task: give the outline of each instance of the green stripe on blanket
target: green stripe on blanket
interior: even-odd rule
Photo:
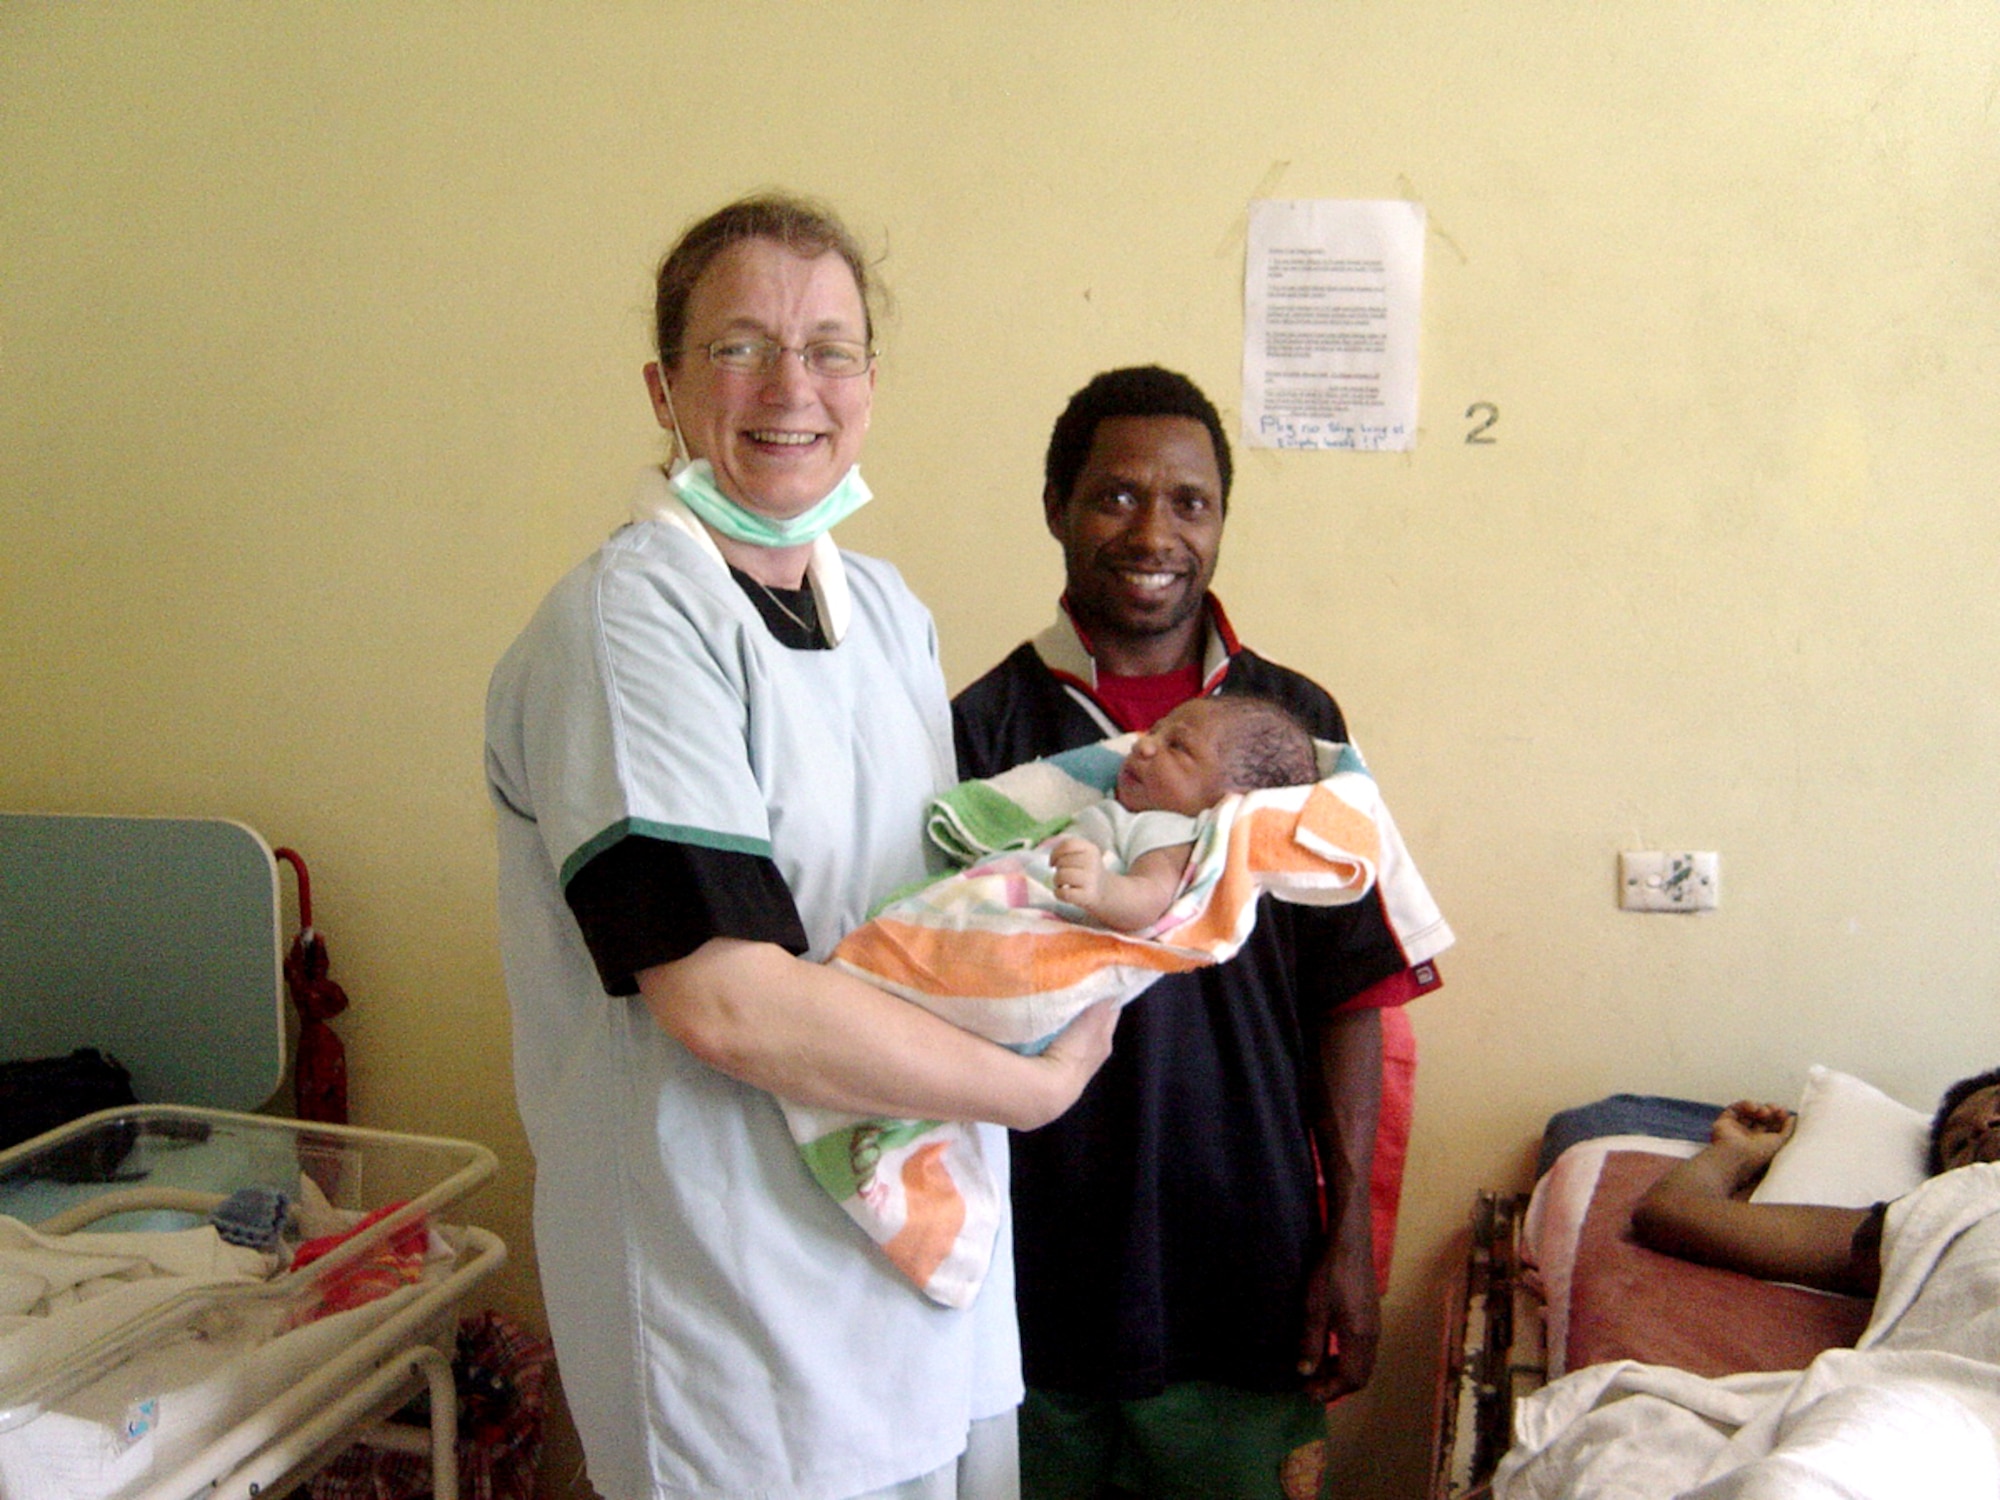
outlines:
[[[1004,850],[1031,848],[1062,830],[1080,809],[1110,793],[1125,752],[1137,736],[1127,735],[1119,739],[1027,763],[993,777],[962,782],[933,801],[927,821],[928,837],[955,864],[962,867]]]
[[[1021,804],[983,780],[964,783],[950,795],[950,816],[935,814],[929,828],[932,839],[955,863],[965,865],[999,849],[1034,846],[1057,832],[1072,819],[1069,813],[1036,820]]]
[[[873,1120],[854,1123],[801,1144],[802,1155],[813,1176],[836,1201],[844,1203],[870,1181],[881,1154],[939,1128],[939,1122],[911,1120]]]

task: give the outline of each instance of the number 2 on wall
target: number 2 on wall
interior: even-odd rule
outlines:
[[[1499,410],[1493,402],[1479,401],[1468,407],[1464,415],[1468,421],[1483,413],[1483,419],[1467,433],[1464,443],[1478,445],[1492,445],[1498,440],[1490,433],[1499,420]]]

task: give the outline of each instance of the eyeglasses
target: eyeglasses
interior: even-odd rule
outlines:
[[[819,340],[794,348],[767,338],[735,338],[716,341],[697,347],[714,366],[736,373],[764,375],[774,369],[785,352],[797,355],[805,372],[820,378],[845,379],[864,375],[874,363],[875,351],[866,344],[841,340]]]

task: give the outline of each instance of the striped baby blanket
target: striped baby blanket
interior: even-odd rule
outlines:
[[[1032,1054],[1089,1005],[1105,998],[1127,1002],[1161,975],[1224,961],[1238,950],[1254,926],[1258,894],[1320,906],[1355,902],[1377,886],[1413,965],[1449,946],[1450,933],[1411,864],[1358,752],[1350,745],[1318,744],[1322,779],[1316,784],[1228,795],[1204,821],[1176,898],[1161,921],[1138,935],[1104,928],[1053,894],[1051,865],[1041,846],[1086,805],[1107,795],[1135,736],[1127,735],[960,786],[936,800],[928,825],[933,842],[968,868],[893,898],[838,945],[829,962],[997,1042]],[[784,1102],[787,1121],[815,1177],[925,1295],[946,1306],[965,1306],[977,1294],[990,1258],[1005,1199],[970,1127],[950,1122],[865,1120]]]

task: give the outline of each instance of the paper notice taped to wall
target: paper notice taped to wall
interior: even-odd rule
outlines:
[[[1243,437],[1248,446],[1296,449],[1393,451],[1413,448],[1416,433],[1418,357],[1425,209],[1408,201],[1260,200],[1251,204],[1245,283]]]

